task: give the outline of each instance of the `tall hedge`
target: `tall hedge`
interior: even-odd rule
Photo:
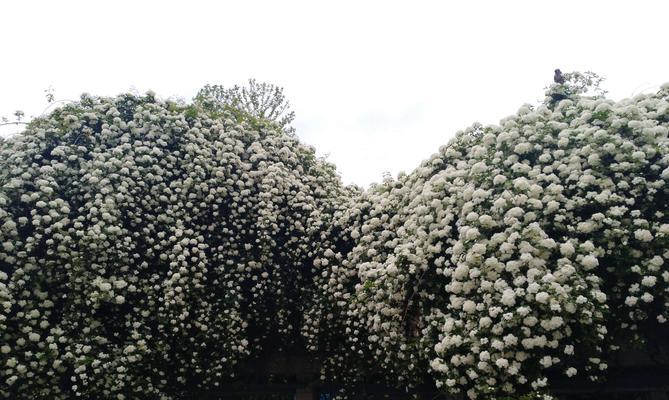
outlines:
[[[126,95],[115,98],[84,97],[79,101],[30,124],[26,131],[1,145],[0,154],[0,279],[1,316],[0,391],[5,398],[89,398],[93,399],[178,398],[215,390],[220,383],[235,379],[238,363],[263,351],[294,346],[301,324],[301,298],[310,297],[313,261],[343,189],[332,165],[316,158],[314,151],[266,120],[232,121],[230,114],[210,115],[196,108],[158,101],[151,94],[144,97]]]
[[[304,334],[313,348],[324,348],[331,352],[325,376],[351,383],[377,379],[408,386],[427,381],[450,393],[465,393],[471,398],[485,398],[517,392],[545,391],[550,375],[601,377],[613,352],[644,340],[645,332],[661,329],[668,317],[669,292],[669,83],[657,93],[617,102],[577,95],[549,97],[543,106],[522,106],[517,113],[492,126],[476,125],[462,132],[411,173],[370,188],[334,222],[343,235],[316,262],[323,272],[316,278],[321,300],[308,311]],[[553,85],[553,92],[566,88]]]
[[[86,97],[31,123],[23,133],[0,143],[0,393],[4,398],[164,399],[201,398],[215,393],[222,384],[239,380],[240,365],[265,353],[308,350],[322,363],[321,379],[350,385],[380,381],[401,387],[427,383],[449,393],[465,393],[470,399],[545,391],[554,375],[603,377],[612,354],[641,341],[667,323],[669,299],[669,188],[669,84],[655,93],[617,102],[581,95],[566,84],[556,84],[545,105],[524,107],[498,125],[470,127],[411,172],[361,191],[341,184],[334,167],[272,121],[157,100],[152,96]]]

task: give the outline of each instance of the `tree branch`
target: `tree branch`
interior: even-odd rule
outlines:
[[[10,125],[28,125],[28,122],[16,121],[14,122],[12,122],[0,123],[0,128],[1,126]]]

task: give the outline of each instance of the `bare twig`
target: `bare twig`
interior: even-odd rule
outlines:
[[[59,100],[50,102],[48,106],[41,112],[39,116],[43,116],[50,108],[57,104],[66,103],[74,103],[74,101],[73,100],[65,99],[61,99],[63,100]]]
[[[0,123],[0,128],[1,126],[10,125],[28,125],[28,122],[19,121],[16,121],[12,122]]]

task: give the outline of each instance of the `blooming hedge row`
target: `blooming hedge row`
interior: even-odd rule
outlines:
[[[585,375],[596,379],[606,367],[609,353],[640,339],[640,326],[666,323],[669,303],[669,187],[669,83],[654,95],[643,95],[617,103],[603,99],[576,96],[537,107],[525,106],[496,126],[473,126],[456,137],[413,172],[371,188],[336,218],[335,225],[343,234],[315,263],[324,271],[315,280],[320,294],[310,309],[303,333],[313,349],[330,348],[333,357],[323,372],[345,382],[376,377],[411,385],[426,378],[444,390],[481,398],[509,393],[545,390],[550,374]]]
[[[471,398],[543,390],[554,374],[600,376],[612,351],[643,339],[644,328],[666,322],[669,299],[669,188],[669,84],[656,93],[618,102],[576,96],[537,107],[525,106],[497,126],[469,127],[413,172],[361,191],[342,186],[333,166],[315,157],[314,152],[271,122],[214,114],[195,107],[159,101],[152,96],[86,97],[30,124],[25,132],[0,144],[0,394],[6,398],[173,399],[210,393],[238,376],[240,363],[264,352],[303,346],[323,359],[322,379],[350,383],[380,379],[403,386],[433,381],[442,391],[465,392]]]
[[[315,158],[313,150],[298,143],[297,139],[262,121],[232,121],[228,115],[208,115],[196,109],[158,101],[151,95],[140,97],[127,95],[112,99],[84,96],[80,101],[31,124],[27,131],[2,145],[0,152],[0,289],[1,307],[0,392],[6,398],[72,398],[76,396],[94,399],[175,398],[213,390],[221,383],[233,379],[239,362],[261,352],[270,335],[274,346],[290,346],[299,335],[302,297],[309,297],[313,259],[330,219],[343,191],[333,166]]]

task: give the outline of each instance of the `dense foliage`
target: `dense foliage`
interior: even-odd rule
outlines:
[[[311,268],[325,229],[343,191],[332,166],[314,157],[314,152],[270,123],[240,124],[223,114],[213,119],[193,108],[158,101],[151,95],[140,97],[127,95],[112,99],[83,96],[80,102],[55,111],[47,118],[34,121],[23,134],[3,143],[0,152],[0,282],[1,314],[0,393],[7,398],[70,398],[74,395],[90,398],[172,398],[196,391],[206,391],[235,376],[237,362],[260,352],[270,337],[272,347],[292,346],[301,324],[301,297],[310,297]]]
[[[412,385],[425,379],[450,392],[466,392],[470,398],[546,388],[548,374],[587,375],[594,377],[607,368],[607,354],[640,339],[640,324],[663,324],[668,316],[669,202],[669,84],[655,95],[642,95],[618,103],[571,94],[556,103],[550,95],[570,92],[561,85],[552,86],[546,104],[539,107],[523,106],[517,114],[502,120],[499,126],[474,126],[461,133],[410,174],[371,188],[341,214],[335,224],[341,235],[316,263],[323,271],[316,280],[321,294],[309,312],[303,333],[313,348],[332,351],[324,375],[351,382],[377,377]]]
[[[669,84],[656,93],[617,102],[583,95],[584,89],[568,83],[553,85],[543,106],[525,106],[496,126],[474,126],[461,133],[413,172],[361,191],[342,187],[333,166],[319,159],[278,122],[209,104],[180,105],[156,100],[153,96],[85,97],[29,124],[25,132],[0,143],[0,396],[7,398],[172,399],[203,396],[237,377],[239,364],[268,350],[305,348],[323,360],[322,379],[338,382],[385,381],[402,387],[431,382],[442,390],[480,398],[544,390],[551,375],[600,377],[612,352],[643,339],[644,332],[666,322],[669,302],[669,188]]]

